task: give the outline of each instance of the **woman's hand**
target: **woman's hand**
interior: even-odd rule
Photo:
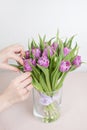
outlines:
[[[31,85],[32,80],[29,72],[25,72],[27,73],[23,73],[22,75],[15,78],[6,89],[0,96],[0,111],[1,111],[10,106],[13,104],[18,103],[16,102],[22,101],[28,98],[30,91],[32,88],[32,83]]]
[[[6,89],[4,93],[6,96],[6,97],[11,105],[12,104],[13,104],[26,99],[29,95],[30,91],[32,87],[31,81],[32,83],[32,79],[29,72],[25,72],[27,73],[23,73],[22,75],[15,78]]]
[[[17,68],[12,66],[8,64],[8,60],[11,59],[15,60],[22,65],[23,65],[23,62],[22,57],[25,55],[24,50],[22,46],[18,44],[16,44],[11,46],[10,46],[0,51],[0,68],[5,69],[13,70],[14,71],[18,71],[18,69]]]

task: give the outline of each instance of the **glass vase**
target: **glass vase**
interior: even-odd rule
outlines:
[[[39,118],[44,122],[48,123],[56,120],[60,117],[60,109],[62,94],[62,88],[61,88],[57,91],[50,92],[46,94],[42,93],[41,93],[37,90],[34,88],[33,91],[33,112],[34,116],[38,117]]]

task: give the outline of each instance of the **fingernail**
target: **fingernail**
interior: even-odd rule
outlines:
[[[30,72],[26,72],[27,75],[30,75]]]

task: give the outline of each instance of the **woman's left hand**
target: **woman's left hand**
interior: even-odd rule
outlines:
[[[24,49],[22,46],[23,45],[15,44],[13,45],[12,45],[0,51],[0,68],[2,69],[6,69],[15,71],[19,71],[18,68],[12,66],[8,64],[8,60],[11,59],[15,60],[22,65],[23,65],[23,61],[22,58],[25,54]]]

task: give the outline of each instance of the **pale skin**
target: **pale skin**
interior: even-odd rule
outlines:
[[[26,100],[29,96],[30,91],[32,88],[32,83],[31,85],[32,80],[31,76],[29,72],[25,72],[27,73],[24,73],[12,80],[9,85],[2,93],[1,91],[0,98],[0,112],[13,105],[14,104],[19,102],[22,101]],[[15,72],[20,71],[17,68],[12,66],[8,64],[8,60],[10,59],[14,59],[15,60],[22,65],[23,65],[23,61],[22,58],[24,55],[25,54],[24,51],[23,47],[20,45],[16,44],[11,46],[10,46],[0,51],[0,69],[5,69],[15,71],[17,71]]]

